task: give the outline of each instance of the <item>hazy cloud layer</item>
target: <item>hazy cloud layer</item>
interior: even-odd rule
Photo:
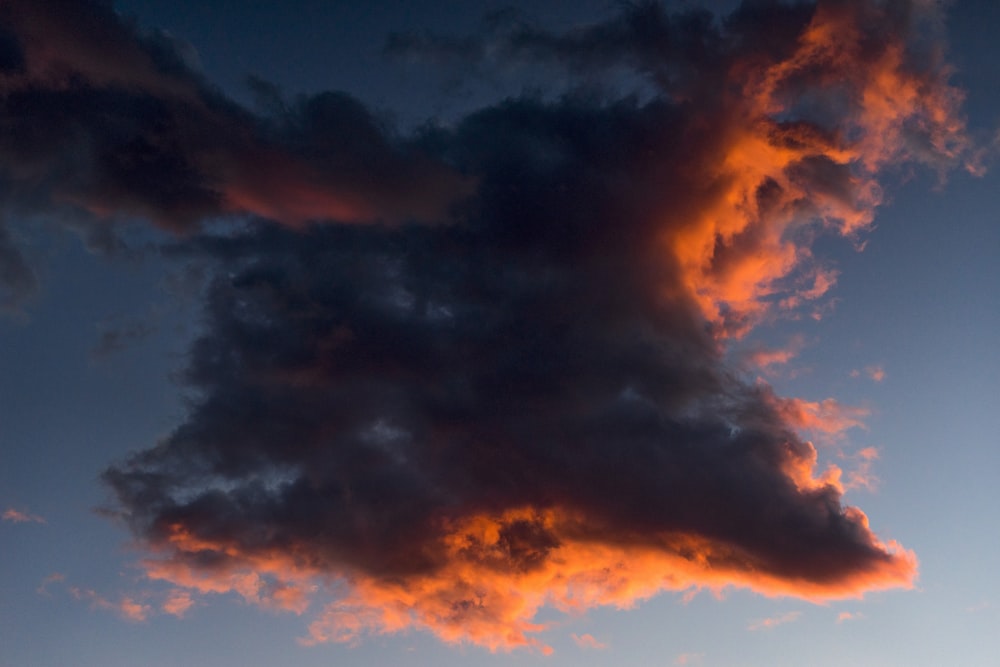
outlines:
[[[629,604],[662,591],[733,586],[818,600],[913,584],[916,556],[874,535],[860,509],[843,506],[839,469],[818,470],[816,450],[797,430],[832,432],[859,425],[860,414],[835,402],[779,398],[765,384],[748,384],[724,362],[726,346],[769,314],[806,307],[830,290],[837,275],[812,257],[809,244],[820,230],[854,236],[869,224],[882,195],[875,176],[885,167],[911,160],[943,169],[958,161],[965,146],[957,92],[947,84],[928,3],[843,0],[806,4],[748,3],[720,23],[699,12],[672,17],[653,3],[630,7],[607,22],[564,34],[525,25],[505,33],[510,57],[580,70],[627,68],[656,91],[647,101],[572,95],[560,99],[518,98],[405,138],[393,136],[361,104],[338,92],[290,102],[272,95],[268,118],[238,108],[191,71],[169,41],[126,24],[104,5],[53,1],[4,3],[0,55],[3,96],[0,172],[8,207],[84,210],[92,224],[134,215],[189,234],[166,253],[215,267],[206,295],[204,333],[194,344],[184,378],[192,394],[185,420],[161,442],[106,471],[120,513],[149,552],[145,574],[175,585],[163,610],[181,616],[195,604],[184,592],[233,593],[262,606],[302,613],[321,603],[303,642],[355,641],[366,634],[416,628],[495,649],[540,644],[535,614],[546,604],[565,610]],[[247,214],[256,221],[213,234],[197,232],[200,220]],[[123,597],[122,614],[144,619],[151,609]]]

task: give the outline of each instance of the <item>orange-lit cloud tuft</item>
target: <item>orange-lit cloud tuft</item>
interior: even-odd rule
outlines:
[[[748,630],[754,631],[771,629],[777,626],[796,621],[801,616],[801,612],[797,611],[793,611],[778,616],[760,619],[754,621],[748,626]]]
[[[83,589],[76,587],[69,587],[70,595],[79,600],[89,600],[92,609],[97,609],[115,612],[124,619],[131,622],[145,622],[152,611],[151,606],[137,601],[128,596],[122,596],[116,601],[109,600],[91,589]]]
[[[36,589],[37,594],[45,596],[50,596],[51,594],[48,589],[51,584],[64,582],[66,578],[64,574],[56,572],[45,577]]]
[[[181,589],[175,589],[170,592],[161,607],[163,612],[170,614],[179,618],[183,617],[187,612],[195,603],[193,597],[189,591]]]
[[[867,366],[863,371],[855,369],[850,372],[850,376],[854,378],[861,377],[862,373],[875,382],[882,382],[886,377],[886,373],[884,369],[881,365],[873,365],[871,366]]]
[[[911,586],[916,572],[916,557],[894,544],[883,545],[868,530],[866,517],[854,507],[845,510],[880,555],[866,567],[827,581],[811,581],[805,578],[786,579],[780,572],[768,572],[769,565],[731,546],[693,535],[675,534],[649,535],[636,542],[617,544],[594,542],[585,518],[552,510],[542,513],[526,508],[492,516],[479,515],[454,524],[435,546],[445,552],[445,564],[436,571],[412,575],[403,580],[380,578],[345,570],[341,575],[342,593],[319,612],[302,643],[309,645],[326,642],[355,644],[366,636],[400,632],[413,627],[431,632],[447,643],[473,643],[495,651],[526,647],[546,653],[552,650],[535,636],[548,628],[533,619],[544,606],[575,613],[597,606],[630,607],[661,592],[745,587],[767,596],[794,596],[816,601],[857,597],[868,591]],[[308,582],[322,582],[330,572],[304,568],[285,556],[243,558],[230,547],[178,540],[171,561],[146,561],[147,575],[204,593],[235,593],[252,603],[273,609],[278,605],[261,591],[267,586],[293,589],[306,596],[323,589]],[[183,563],[185,558],[210,554],[223,565],[213,573],[197,572]],[[544,544],[511,544],[511,530],[526,531],[525,525],[547,534]],[[795,620],[797,612],[775,619],[764,619],[751,627],[757,629]],[[599,645],[582,636],[576,642],[596,649]]]
[[[796,358],[805,346],[805,340],[803,336],[797,335],[791,338],[786,346],[779,348],[752,347],[743,354],[744,361],[766,373],[773,373],[775,367],[784,365]]]
[[[594,650],[608,649],[609,645],[598,640],[592,635],[588,633],[578,635],[574,633],[571,635],[575,643],[580,647],[586,649],[596,649]]]
[[[877,490],[879,479],[872,470],[874,463],[879,457],[879,453],[876,447],[866,447],[854,454],[846,457],[855,464],[847,473],[844,488],[848,490],[855,489],[864,489],[871,492]]]
[[[759,57],[732,63],[729,82],[739,93],[731,97],[720,142],[701,176],[705,195],[695,210],[685,212],[687,224],[672,226],[666,244],[679,261],[687,287],[709,320],[718,323],[720,335],[740,336],[769,310],[776,297],[784,310],[823,296],[836,283],[837,271],[809,266],[812,256],[800,230],[816,223],[850,237],[869,227],[883,196],[875,174],[888,163],[910,159],[938,165],[959,159],[968,147],[958,112],[963,95],[947,84],[948,68],[917,71],[908,60],[904,35],[884,6],[874,2],[819,2],[794,49],[778,58]],[[812,281],[805,289],[787,290],[782,281],[801,268],[812,272]],[[828,105],[832,115],[817,122],[808,122],[805,98]]]
[[[46,520],[41,516],[12,508],[7,508],[2,515],[2,520],[4,521],[16,523],[26,523],[30,522],[35,523],[45,524]]]
[[[774,397],[776,408],[789,424],[800,430],[835,435],[852,428],[864,428],[863,419],[870,415],[870,409],[856,406],[847,406],[831,398],[820,401],[808,401],[803,399]]]

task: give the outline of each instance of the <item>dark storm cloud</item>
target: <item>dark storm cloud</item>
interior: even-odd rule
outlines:
[[[164,34],[143,32],[117,15],[108,4],[75,0],[11,1],[0,7],[3,30],[0,34],[0,175],[6,204],[39,209],[61,208],[101,220],[141,216],[169,229],[192,229],[203,219],[245,213],[289,224],[329,219],[347,222],[445,218],[448,205],[469,187],[461,177],[393,135],[370,112],[344,93],[289,101],[280,117],[260,117],[233,104],[187,66],[192,59],[179,41]]]
[[[932,160],[910,141],[915,131],[937,148],[932,161],[954,160],[963,147],[956,95],[936,60],[918,68],[904,57],[909,40],[899,6],[856,1],[791,6],[749,2],[721,23],[697,12],[672,17],[652,3],[628,9],[608,22],[561,35],[517,26],[504,39],[521,57],[582,67],[626,64],[663,89],[649,101],[521,97],[473,113],[450,128],[427,128],[404,143],[392,142],[360,103],[335,92],[288,105],[264,83],[256,89],[273,112],[267,124],[211,94],[184,69],[178,83],[160,69],[139,100],[111,83],[73,99],[88,131],[122,105],[144,126],[117,130],[143,145],[121,175],[104,165],[88,195],[117,205],[130,201],[181,220],[221,211],[223,191],[205,178],[206,165],[236,170],[227,183],[242,183],[246,211],[298,211],[307,206],[311,174],[328,174],[360,210],[384,211],[428,196],[437,203],[458,192],[450,173],[468,174],[477,187],[452,203],[450,225],[400,224],[306,224],[312,216],[288,215],[296,229],[260,221],[240,230],[193,235],[164,250],[172,258],[215,266],[205,302],[204,333],[193,345],[184,379],[191,392],[189,413],[163,441],[105,472],[122,516],[151,553],[147,576],[204,592],[237,592],[251,602],[302,612],[318,582],[340,591],[311,627],[308,641],[353,640],[363,633],[426,627],[447,641],[469,640],[495,649],[536,643],[534,616],[545,603],[567,610],[606,604],[626,605],[660,591],[734,585],[821,600],[911,584],[917,571],[914,554],[876,538],[861,510],[844,506],[838,469],[817,470],[816,451],[796,430],[837,420],[838,403],[807,404],[744,381],[722,361],[725,345],[771,311],[822,297],[836,274],[812,264],[806,229],[818,222],[847,235],[866,227],[879,200],[876,171],[898,160]],[[285,158],[263,163],[233,137],[245,137]],[[828,93],[838,99],[836,118],[810,102]],[[392,49],[417,48],[398,36]],[[102,151],[87,150],[88,167]]]
[[[761,52],[780,57],[782,49],[792,48],[799,33],[812,17],[813,6],[806,3],[789,6],[771,2],[746,3],[723,21],[705,9],[689,8],[672,14],[658,2],[638,2],[625,5],[617,17],[602,23],[581,26],[565,32],[555,32],[537,25],[516,10],[497,11],[484,21],[481,33],[475,37],[442,35],[425,31],[392,33],[385,42],[384,51],[389,56],[474,68],[479,72],[516,63],[547,64],[579,73],[609,73],[622,78],[624,66],[643,76],[663,93],[682,97],[691,86],[703,89],[720,83],[734,51]],[[760,25],[768,25],[767,36],[761,34]]]

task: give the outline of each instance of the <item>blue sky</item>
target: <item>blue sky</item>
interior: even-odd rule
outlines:
[[[651,83],[650,53],[597,36],[587,49],[565,38],[629,15],[605,2],[528,4],[498,15],[510,3],[297,3],[176,3],[116,2],[119,19],[86,3],[40,3],[36,21],[14,28],[55,40],[61,7],[98,17],[86,30],[131,16],[109,59],[168,34],[179,75],[158,61],[126,84],[99,81],[108,66],[76,58],[88,94],[117,91],[101,112],[114,116],[136,90],[152,99],[168,99],[170,80],[191,86],[210,123],[221,117],[259,153],[240,153],[228,135],[179,153],[201,168],[224,162],[230,170],[205,181],[223,198],[190,209],[170,198],[173,171],[89,180],[100,155],[27,141],[31,155],[3,146],[4,228],[37,287],[4,281],[12,299],[0,327],[0,667],[64,665],[482,664],[898,665],[991,664],[997,615],[996,431],[1000,368],[994,341],[1000,311],[995,169],[997,55],[987,27],[1000,25],[1000,8],[973,0],[943,7],[944,29],[923,42],[887,21],[886,43],[948,44],[946,64],[921,65],[920,80],[964,90],[965,146],[948,159],[896,154],[873,173],[884,193],[868,228],[845,238],[830,221],[789,226],[800,260],[738,302],[722,270],[665,259],[663,276],[625,236],[649,234],[653,222],[605,235],[615,218],[595,210],[657,216],[697,186],[650,188],[632,155],[607,157],[618,137],[646,139],[660,151],[641,165],[670,178],[685,174],[668,146],[705,147],[644,132],[697,126],[647,120],[659,98],[707,95],[692,85]],[[465,529],[485,517],[514,541],[502,558],[483,551],[480,585],[524,592],[534,571],[573,573],[575,548],[599,547],[674,561],[672,536],[704,538],[717,564],[653,595],[612,593],[572,614],[543,604],[527,647],[503,643],[502,613],[426,621],[432,598],[416,596],[402,627],[373,624],[353,638],[341,629],[382,609],[388,596],[457,578],[467,564],[435,552],[451,535],[422,513],[425,505]],[[761,472],[724,471],[734,497],[709,473],[705,489],[668,494],[654,484],[704,472],[678,453],[679,477],[644,460],[647,445],[628,439],[639,418],[586,412],[647,400],[674,436],[710,450],[716,417],[730,426],[733,452],[743,452],[739,434],[794,431],[795,456]],[[312,539],[326,528],[292,500],[272,510],[305,531],[287,533],[285,549],[258,546],[255,529],[281,535],[286,526],[267,513],[185,502],[217,484],[229,495],[310,474],[327,464],[347,491],[326,478],[319,500],[329,520],[381,526],[369,551],[340,537]],[[299,96],[339,89],[332,126],[349,136],[318,137],[301,118],[283,126],[254,105],[246,75],[278,85],[289,109]],[[816,516],[820,496],[865,511],[872,531],[823,537],[822,548],[757,517],[779,505],[787,516]],[[661,357],[621,341],[585,304],[627,328],[644,308],[636,266],[674,290],[698,285],[702,299],[659,302],[670,317],[645,319]],[[791,485],[787,466],[804,456],[806,439],[818,449],[817,481],[829,463],[844,470],[840,491]],[[470,438],[443,463],[398,463],[428,455],[406,438],[446,424]],[[917,578],[845,583],[879,567],[887,540],[896,540],[920,561]],[[382,416],[353,438],[317,440],[330,457],[295,453],[314,422],[326,429],[378,408]],[[206,564],[221,555],[283,560],[253,596],[240,595],[230,575],[247,566]],[[398,379],[405,370],[497,403],[448,406],[478,418],[441,417],[440,395]],[[323,339],[354,354],[299,364],[315,328],[332,320],[351,331]],[[341,640],[304,645],[312,624],[344,598],[356,602],[337,618]],[[29,45],[27,75],[3,66],[10,90],[62,90],[51,72],[36,74]],[[694,56],[672,63],[680,81],[710,80],[711,59]],[[359,441],[388,459],[374,469],[333,454]],[[747,33],[794,45],[775,20],[750,17]],[[535,184],[562,179],[592,186],[574,202]],[[429,330],[395,318],[426,292]],[[7,92],[2,113],[22,137],[33,127]],[[287,385],[225,366],[228,351],[259,372],[298,378]],[[436,320],[466,317],[468,334],[435,339]],[[729,547],[750,555],[776,584],[723,557]],[[66,118],[97,118],[83,95],[67,98]],[[545,37],[523,52],[511,46],[512,25]],[[563,470],[568,446],[594,449],[578,471]],[[753,365],[750,351],[791,351],[784,364]],[[848,428],[809,429],[808,416],[863,422]],[[206,483],[200,457],[235,457]],[[172,521],[203,542],[200,552],[162,529]],[[328,162],[308,146],[347,146],[345,162]],[[536,229],[550,224],[584,240],[556,243]],[[685,401],[704,413],[692,427],[669,401]],[[598,369],[560,354],[580,341]],[[358,109],[367,109],[384,135],[363,135]],[[806,101],[806,123],[841,123]],[[259,158],[260,181],[240,170],[239,155]],[[288,201],[300,176],[321,194]],[[560,156],[576,137],[604,148]],[[63,45],[66,54],[95,53],[87,39]],[[493,196],[481,182],[537,194]],[[684,216],[668,212],[664,229],[687,229]],[[778,299],[820,291],[789,310]],[[0,253],[0,268],[14,275],[23,265]],[[481,320],[513,328],[509,337],[478,326]],[[154,471],[170,477],[170,492],[143,475]],[[611,179],[618,169],[636,179],[632,190]],[[769,495],[763,478],[798,490]],[[837,283],[817,291],[817,276],[833,271]],[[157,580],[150,553],[172,566]],[[37,116],[37,131],[54,133],[47,112]],[[477,264],[518,273],[501,281]],[[557,153],[530,152],[548,135]],[[827,181],[816,175],[806,188],[814,196]],[[609,386],[618,393],[607,405],[595,399]],[[191,582],[226,582],[216,594]],[[125,463],[132,453],[153,451],[143,463]],[[423,539],[422,520],[444,531]],[[566,445],[554,433],[564,428],[578,435]],[[851,484],[850,472],[865,473],[870,485]],[[494,372],[519,398],[494,388]],[[125,105],[121,123],[144,110]],[[623,191],[644,202],[619,206]],[[740,310],[754,326],[736,331]],[[426,571],[412,563],[433,552]],[[862,1],[821,5],[868,8]],[[432,493],[413,480],[435,479]],[[459,364],[459,344],[474,352]]]

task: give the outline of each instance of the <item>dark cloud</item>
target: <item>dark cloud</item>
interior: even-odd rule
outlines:
[[[745,3],[723,21],[705,9],[690,7],[673,13],[656,1],[630,3],[618,16],[601,23],[582,25],[564,32],[554,32],[532,22],[527,16],[513,9],[496,12],[487,17],[476,36],[454,36],[421,31],[391,33],[383,49],[391,57],[462,68],[470,75],[480,76],[522,64],[537,70],[541,64],[569,72],[591,83],[603,76],[605,84],[612,86],[629,81],[642,90],[641,81],[653,85],[658,93],[680,98],[714,89],[724,83],[726,69],[740,52],[759,54],[778,59],[795,46],[797,37],[812,17],[814,6],[805,2],[791,6],[775,2]],[[549,85],[563,91],[567,81],[564,76],[550,77]],[[766,36],[760,29],[760,25],[769,25]]]
[[[4,129],[0,143],[0,176],[6,202],[36,209],[60,207],[100,219],[141,217],[173,230],[191,230],[203,219],[238,214],[254,215],[293,225],[312,220],[359,222],[446,218],[449,204],[469,189],[465,179],[393,133],[357,102],[343,93],[289,101],[280,117],[257,116],[226,99],[189,66],[194,60],[188,45],[166,34],[145,32],[118,16],[108,4],[73,0],[5,2],[0,12],[5,27],[0,37],[0,121]]]
[[[194,342],[184,377],[191,401],[183,421],[162,442],[105,471],[119,513],[149,552],[147,576],[204,592],[237,592],[251,602],[302,612],[316,589],[340,591],[311,626],[308,641],[352,640],[364,633],[424,626],[448,641],[469,640],[495,649],[535,643],[533,616],[546,603],[566,610],[632,602],[664,590],[740,585],[768,594],[824,599],[913,584],[914,554],[876,538],[861,510],[843,505],[838,469],[818,470],[816,450],[796,431],[837,421],[842,405],[781,399],[765,385],[747,383],[724,362],[726,346],[775,309],[821,298],[836,276],[813,260],[808,244],[818,226],[849,235],[866,228],[880,199],[878,170],[902,160],[952,164],[965,147],[956,94],[939,60],[907,56],[916,3],[851,0],[791,5],[749,1],[723,21],[698,11],[671,15],[652,2],[630,7],[603,23],[560,34],[500,17],[495,31],[508,57],[567,69],[626,68],[652,86],[648,98],[522,96],[479,110],[448,128],[429,126],[409,138],[396,135],[371,111],[342,92],[289,100],[265,81],[252,83],[266,115],[238,108],[191,71],[173,39],[146,35],[99,3],[7,2],[0,10],[10,35],[0,35],[1,122],[0,175],[17,206],[82,208],[95,218],[138,216],[189,234],[163,251],[191,267],[209,266],[203,334]],[[388,49],[486,54],[476,41],[396,36]],[[256,219],[213,234],[199,230],[199,222],[234,214]]]

